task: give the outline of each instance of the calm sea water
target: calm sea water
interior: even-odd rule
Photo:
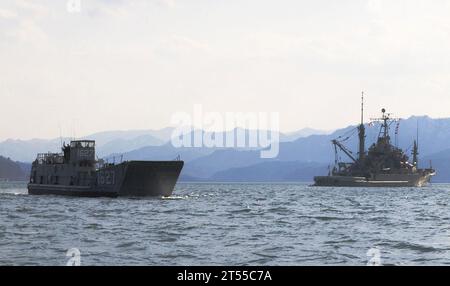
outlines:
[[[81,265],[362,265],[366,265],[376,249],[383,265],[450,265],[450,185],[435,185],[422,189],[407,188],[401,189],[373,189],[315,188],[300,184],[178,184],[173,197],[165,199],[97,198],[78,198],[51,196],[28,196],[25,183],[0,183],[0,265],[65,265],[69,258],[65,256],[68,249],[77,247],[81,253]]]

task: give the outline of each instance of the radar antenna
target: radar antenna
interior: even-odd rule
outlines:
[[[387,113],[385,108],[384,107],[381,111],[382,113],[382,117],[380,118],[372,118],[371,121],[374,122],[381,122],[381,126],[380,131],[378,138],[378,141],[382,140],[385,141],[385,144],[389,145],[390,143],[389,129],[391,124],[398,121],[400,119],[392,117],[392,113]]]

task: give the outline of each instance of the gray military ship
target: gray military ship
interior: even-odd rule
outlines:
[[[359,149],[357,158],[343,143],[350,138],[349,137],[332,140],[335,152],[335,165],[327,176],[318,176],[314,178],[315,186],[369,187],[421,187],[430,182],[431,177],[437,174],[433,168],[423,169],[418,169],[418,140],[414,140],[412,153],[413,157],[412,162],[409,162],[408,156],[400,149],[391,144],[389,129],[392,123],[396,120],[382,108],[382,118],[373,119],[371,123],[380,121],[381,125],[377,141],[366,152],[365,147],[364,102],[364,97],[362,97],[361,112],[361,124],[357,127],[359,140]],[[338,153],[340,149],[352,162],[340,162]]]
[[[62,146],[62,153],[48,153],[38,154],[37,158],[32,164],[30,179],[28,186],[28,193],[34,195],[43,195],[47,194],[54,195],[85,196],[93,197],[142,196],[170,196],[185,162],[179,160],[169,161],[127,161],[119,163],[106,163],[102,160],[96,160],[95,149],[95,141],[89,140],[78,140]]]

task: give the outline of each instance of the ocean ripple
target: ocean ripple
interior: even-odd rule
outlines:
[[[450,185],[435,185],[422,189],[407,188],[399,189],[313,188],[303,184],[178,184],[173,196],[160,198],[73,198],[53,196],[28,196],[25,184],[2,182],[0,188],[0,265],[65,265],[67,261],[66,253],[71,247],[80,249],[83,265],[366,265],[371,248],[379,251],[382,265],[450,265],[450,215],[448,211]]]

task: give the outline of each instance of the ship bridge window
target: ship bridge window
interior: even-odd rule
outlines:
[[[71,142],[70,146],[73,148],[94,148],[95,146],[95,142],[93,141],[74,141],[76,142]]]

